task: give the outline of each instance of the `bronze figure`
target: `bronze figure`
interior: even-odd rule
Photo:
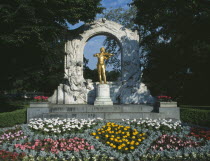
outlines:
[[[110,53],[106,53],[105,51],[105,48],[103,47],[101,48],[100,49],[100,53],[97,53],[92,56],[99,58],[98,59],[97,67],[98,73],[100,84],[102,84],[102,77],[105,85],[107,83],[106,80],[106,74],[105,72],[106,68],[105,63],[104,61],[108,59],[112,56],[114,55]]]

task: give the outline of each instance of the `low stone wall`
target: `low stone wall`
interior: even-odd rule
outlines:
[[[136,118],[136,119],[143,118],[143,119],[148,118],[155,119],[162,118],[169,119],[180,120],[180,109],[177,107],[161,107],[159,108],[159,112],[154,112],[154,107],[149,105],[119,105],[105,106],[83,105],[68,105],[41,103],[31,103],[30,106],[31,107],[27,109],[27,121],[32,118],[56,118],[58,117],[63,119],[70,118],[84,119],[91,118],[98,118],[98,117],[109,120],[133,119]]]

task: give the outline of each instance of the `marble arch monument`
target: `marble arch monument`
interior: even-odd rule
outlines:
[[[112,36],[118,43],[121,49],[121,72],[121,79],[117,82],[107,82],[110,86],[111,99],[114,103],[125,104],[132,104],[151,103],[153,102],[153,98],[145,85],[141,81],[141,74],[139,56],[140,56],[139,47],[139,36],[136,30],[135,32],[125,28],[121,25],[114,22],[104,19],[100,19],[93,22],[85,24],[77,29],[73,31],[67,36],[67,40],[65,46],[65,51],[64,76],[64,82],[62,82],[54,92],[54,94],[49,98],[49,102],[55,104],[93,104],[96,96],[96,84],[89,79],[85,80],[83,76],[83,53],[86,42],[93,37],[99,35],[105,35]]]

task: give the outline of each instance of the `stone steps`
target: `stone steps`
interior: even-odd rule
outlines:
[[[118,112],[149,112],[153,111],[153,107],[152,106],[144,105],[120,105],[106,106],[102,106],[84,105],[53,105],[49,107],[49,111],[50,113],[65,112],[76,112],[85,113],[90,112],[94,113],[101,112],[109,112],[113,113]]]
[[[67,105],[61,104],[37,103],[31,103],[30,106],[31,107],[27,109],[27,122],[32,118],[56,118],[58,117],[62,119],[69,118],[86,119],[91,118],[100,118],[98,117],[108,120],[113,120],[132,119],[137,118],[135,119],[141,118],[145,119],[146,118],[156,119],[161,118],[169,118],[180,119],[179,114],[179,108],[175,107],[168,107],[160,108],[159,111],[154,112],[154,110],[153,106],[145,105],[124,105],[102,106],[97,106],[85,104],[81,105],[75,105],[71,104]]]
[[[75,118],[80,119],[89,118],[93,119],[94,118],[100,118],[98,117],[108,120],[115,120],[128,119],[132,119],[137,118],[135,119],[142,118],[150,118],[157,119],[161,117],[161,114],[157,113],[149,112],[124,112],[126,113],[120,112],[95,112],[77,113],[74,112],[70,113],[66,113],[62,112],[64,113],[45,113],[41,116],[44,118],[56,118],[58,117],[63,119],[68,118]]]
[[[159,114],[157,113],[153,113],[153,108],[152,106],[144,105],[123,105],[103,106],[83,105],[64,105],[54,104],[49,107],[49,113],[43,113],[42,118],[57,118],[57,117],[65,119],[66,118],[75,118],[79,119],[88,118],[94,119],[92,118],[100,118],[98,117],[108,120],[120,120],[126,118],[132,119],[137,118],[150,118],[152,114],[153,119],[154,118],[159,118]]]

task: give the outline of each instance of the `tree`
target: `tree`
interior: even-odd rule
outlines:
[[[209,31],[210,25],[210,2],[207,0],[176,0],[172,1],[158,0],[133,0],[132,4],[137,8],[137,15],[135,19],[135,22],[139,27],[141,38],[141,44],[147,53],[147,63],[144,72],[144,80],[154,96],[163,93],[175,97],[183,103],[208,104],[208,98],[210,86],[208,82],[210,82],[209,72],[210,66],[210,35]]]
[[[59,73],[63,73],[63,56],[64,54],[63,47],[65,40],[65,36],[68,31],[68,23],[73,24],[77,23],[81,21],[87,22],[93,20],[97,13],[101,13],[103,9],[100,5],[100,0],[87,0],[83,1],[79,0],[9,0],[2,0],[0,4],[0,44],[1,56],[0,67],[1,77],[0,81],[1,85],[1,89],[11,89],[15,87],[14,85],[17,79],[19,84],[22,84],[22,89],[39,90],[44,88],[44,91],[52,87],[49,84],[56,80],[55,74]]]
[[[120,7],[115,9],[106,10],[103,15],[103,18],[107,18],[105,19],[110,20],[118,23],[125,27],[130,29],[133,30],[137,29],[137,26],[135,25],[133,20],[136,14],[136,12],[135,7],[130,7],[129,9],[125,9]],[[120,72],[121,62],[119,58],[119,56],[121,53],[120,47],[119,46],[117,42],[113,37],[110,36],[105,39],[104,44],[106,51],[114,54],[114,56],[109,59],[106,63],[108,64],[112,64],[114,66],[114,70]]]

